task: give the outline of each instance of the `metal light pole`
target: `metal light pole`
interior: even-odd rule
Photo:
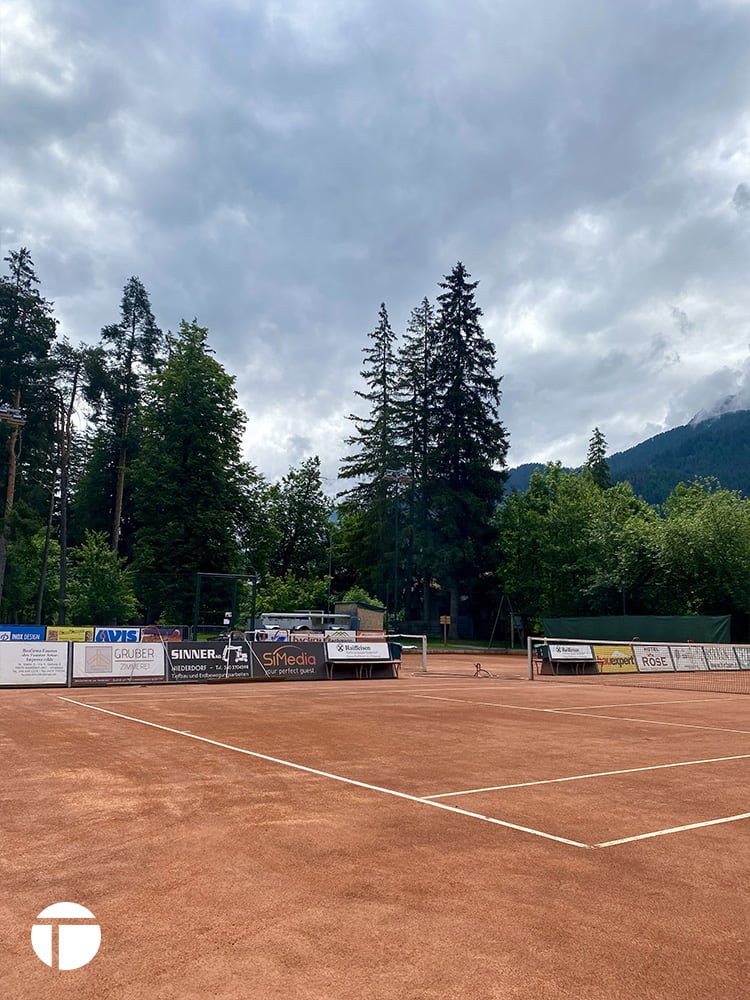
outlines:
[[[412,478],[404,468],[399,469],[387,469],[382,478],[386,481],[395,483],[394,504],[395,509],[394,522],[394,584],[393,599],[394,613],[393,618],[395,623],[398,615],[399,593],[399,585],[398,581],[399,567],[399,487],[403,484],[410,483]]]

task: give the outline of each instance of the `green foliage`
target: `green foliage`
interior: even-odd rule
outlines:
[[[67,606],[70,623],[77,625],[116,625],[129,621],[135,613],[136,603],[130,571],[125,568],[124,563],[110,548],[106,534],[87,531],[83,542],[70,551],[71,563],[67,592]]]
[[[339,599],[341,603],[355,603],[371,605],[379,608],[384,606],[374,597],[361,587],[351,587],[344,592]]]
[[[327,605],[329,581],[327,577],[297,577],[290,571],[280,577],[271,576],[264,578],[258,588],[256,608],[258,615],[265,612],[277,613],[290,612],[302,609],[324,609]]]
[[[607,450],[605,437],[598,427],[595,427],[590,440],[584,468],[591,476],[596,484],[602,489],[608,489],[611,485],[611,477],[607,457]]]
[[[240,457],[245,416],[236,404],[235,381],[211,355],[205,328],[182,320],[178,334],[170,338],[169,358],[162,372],[149,377],[143,403],[141,449],[132,466],[137,520],[135,566],[139,592],[153,618],[163,614],[175,624],[193,620],[196,573],[245,573],[252,564],[252,554],[243,549],[249,530],[248,508],[252,508],[251,491],[259,477]],[[213,609],[206,608],[206,613],[219,615],[227,598],[217,592]]]
[[[297,469],[291,469],[281,482],[268,489],[268,510],[270,525],[275,537],[274,548],[268,559],[268,568],[272,574],[283,577],[290,572],[294,575],[321,574],[326,571],[328,560],[331,501],[323,494],[319,458],[315,456],[307,460]]]

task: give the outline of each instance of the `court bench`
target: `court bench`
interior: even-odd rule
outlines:
[[[579,659],[561,658],[555,658],[551,656],[548,644],[535,645],[532,651],[532,664],[537,675],[574,675],[595,674],[599,672],[599,663],[593,656]]]

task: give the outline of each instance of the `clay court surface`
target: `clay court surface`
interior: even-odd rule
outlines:
[[[475,657],[431,655],[426,675],[417,656],[405,657],[399,680],[0,691],[0,865],[0,996],[9,1000],[100,1000],[106,998],[253,1000],[448,1000],[452,998],[574,998],[578,1000],[729,1000],[747,996],[750,979],[750,696],[525,681],[525,658],[498,655],[484,660],[494,677],[473,678]],[[82,969],[60,972],[39,962],[30,945],[30,929],[41,909],[58,901],[76,901],[92,911],[103,930],[100,953]]]

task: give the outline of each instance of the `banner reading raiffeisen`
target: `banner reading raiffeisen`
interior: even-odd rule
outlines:
[[[49,626],[46,630],[46,637],[47,641],[87,642],[92,642],[94,638],[94,627],[73,627]]]
[[[674,671],[674,666],[672,662],[668,645],[657,644],[653,645],[634,646],[633,651],[635,655],[637,667],[640,672],[653,672]]]
[[[48,685],[65,686],[67,682],[68,666],[68,644],[64,642],[51,642],[41,643],[33,641],[28,644],[14,642],[0,646],[0,685],[23,686],[31,685],[35,686]]]
[[[140,641],[140,627],[96,627],[94,637],[94,642],[122,642],[135,643]]]
[[[165,678],[164,650],[162,644],[148,643],[82,643],[73,645],[73,662],[72,685],[99,684],[142,683],[164,682]]]
[[[332,661],[358,661],[362,660],[373,661],[390,659],[390,654],[387,642],[361,642],[335,641],[326,643],[326,654],[328,659]]]
[[[594,660],[594,656],[591,645],[585,644],[573,644],[549,643],[549,655],[551,660],[568,660],[575,661]]]
[[[594,644],[593,649],[597,663],[598,673],[624,673],[637,672],[636,660],[631,645],[602,645]]]
[[[44,641],[46,632],[46,626],[8,625],[0,625],[0,641],[21,641],[23,642]]]

